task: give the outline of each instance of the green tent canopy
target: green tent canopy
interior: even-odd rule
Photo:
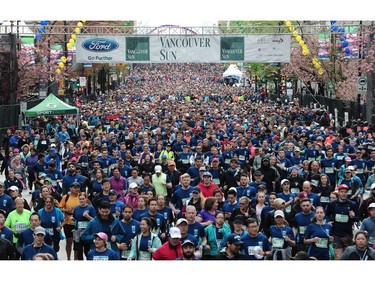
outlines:
[[[49,96],[33,108],[26,110],[25,115],[25,117],[35,117],[44,115],[47,116],[57,115],[74,114],[78,114],[79,111],[77,107],[72,106],[62,101],[52,94],[49,95]]]

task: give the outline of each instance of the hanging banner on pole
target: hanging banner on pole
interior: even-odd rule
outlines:
[[[241,62],[268,62],[273,63],[290,61],[290,43],[291,39],[289,35],[235,35],[231,36],[193,35],[181,36],[173,35],[169,36],[165,35],[139,36],[123,36],[107,35],[103,36],[83,35],[77,35],[76,48],[76,61],[79,63],[124,63],[128,62],[133,63],[199,63],[203,62],[210,63]]]

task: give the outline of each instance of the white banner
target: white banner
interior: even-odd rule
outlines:
[[[80,63],[114,63],[118,62],[139,63],[175,63],[198,62],[214,63],[237,62],[290,62],[290,43],[291,39],[289,35],[250,35],[216,36],[206,35],[168,36],[164,35],[140,36],[115,36],[109,35],[103,36],[81,35],[77,35],[76,50],[76,60]]]

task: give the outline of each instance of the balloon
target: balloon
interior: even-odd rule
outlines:
[[[339,33],[345,33],[345,32],[344,28],[340,27],[338,30]]]
[[[35,39],[38,41],[42,40],[42,36],[41,35],[37,35],[36,34]]]
[[[347,48],[346,47],[345,52],[348,56],[349,55],[351,51],[349,50],[351,49]]]
[[[69,43],[67,43],[67,48],[70,49],[72,48],[72,45]]]
[[[75,42],[75,40],[71,38],[69,41],[69,42],[72,46]]]
[[[342,48],[346,48],[349,44],[348,41],[343,41],[342,44]]]
[[[293,35],[294,37],[298,36],[298,31],[294,30],[296,31],[293,31]]]
[[[78,26],[76,29],[75,27],[75,31],[78,35],[80,32],[80,28]]]
[[[295,28],[292,26],[290,26],[289,29],[292,33],[293,32],[295,31]]]
[[[302,53],[305,57],[306,56],[310,54],[309,50],[303,50]]]
[[[155,104],[153,103],[151,103],[150,106],[151,108],[155,108]]]
[[[308,45],[303,45],[302,47],[302,51],[309,51],[308,47],[306,46]]]
[[[42,28],[38,28],[37,31],[37,32],[42,34],[45,33],[45,29],[43,26]]]
[[[287,21],[285,22],[286,26],[290,27],[292,24],[290,21]]]
[[[336,20],[329,21],[331,22],[331,26],[332,25],[336,23]]]
[[[59,62],[59,64],[58,64],[60,68],[64,68],[65,64],[63,62]]]
[[[82,22],[78,22],[77,25],[78,27],[82,27],[83,26]]]
[[[66,63],[67,59],[65,56],[63,56],[60,58],[63,63]]]
[[[338,27],[337,29],[337,26],[331,26],[331,30],[333,31],[337,31]]]
[[[340,36],[340,41],[345,41],[346,39],[346,37],[344,36]]]
[[[48,21],[42,21],[39,23],[43,26],[44,26],[48,25]]]
[[[324,70],[321,68],[318,69],[318,74],[321,75],[325,74],[324,73]]]
[[[297,36],[296,37],[296,41],[298,42],[302,40],[301,36],[299,35]]]
[[[72,39],[76,40],[76,36],[77,35],[73,34],[71,36]]]
[[[305,46],[305,43],[302,39],[300,42],[299,40],[299,44],[301,47]]]
[[[55,71],[58,75],[59,73],[60,75],[61,71],[60,69],[56,69]]]
[[[87,21],[85,20],[81,20],[82,23],[85,23]]]

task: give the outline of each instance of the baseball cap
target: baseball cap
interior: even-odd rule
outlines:
[[[79,182],[73,181],[75,182],[72,182],[70,186],[72,187],[77,186],[81,187],[79,186],[81,186]]]
[[[342,185],[338,186],[337,190],[339,190],[344,189],[349,190],[349,187],[345,184],[340,184]]]
[[[52,148],[48,151],[51,153],[57,153],[57,150],[54,148]]]
[[[300,251],[298,252],[297,252],[295,256],[291,257],[292,260],[310,260],[310,258],[308,254],[306,254],[308,253],[304,251]]]
[[[197,193],[201,193],[201,191],[199,187],[194,187],[193,191],[191,192],[195,193],[193,192]]]
[[[228,242],[231,244],[237,245],[241,245],[245,242],[241,241],[241,237],[237,234],[230,234],[227,239],[227,243]]]
[[[177,226],[178,226],[183,223],[189,224],[188,223],[188,221],[186,219],[182,218],[181,218],[177,220],[176,225]]]
[[[155,173],[161,173],[162,171],[162,167],[160,165],[156,165],[158,166],[155,166]]]
[[[351,171],[355,171],[355,167],[351,165],[346,168],[347,169]]]
[[[162,155],[162,159],[167,159],[167,155]]]
[[[113,189],[112,188],[109,192],[109,195],[117,195],[116,191]]]
[[[133,182],[129,184],[129,189],[134,188],[138,188],[138,185],[134,182]]]
[[[262,174],[262,172],[260,171],[255,171],[254,174],[254,176],[261,176]]]
[[[18,187],[16,186],[12,186],[8,188],[10,189],[8,190],[13,191],[19,191]]]
[[[186,245],[191,245],[195,247],[195,245],[191,240],[187,239],[180,245],[183,247]]]
[[[375,203],[374,202],[372,203],[368,206],[368,209],[373,208],[375,208]]]
[[[296,147],[295,146],[294,151],[296,151],[300,152],[300,148],[298,147]]]
[[[286,182],[290,183],[291,182],[287,179],[283,179],[281,182],[281,186],[282,185]]]
[[[181,238],[181,232],[179,228],[177,227],[171,227],[169,233],[170,237],[173,238]]]
[[[299,199],[301,199],[308,198],[308,194],[304,191],[300,192],[298,195]]]
[[[1,209],[0,210],[0,214],[1,214],[5,217],[7,217],[7,214],[5,210]]]
[[[262,158],[262,162],[265,161],[270,161],[269,157],[266,156]]]
[[[199,171],[206,171],[206,168],[203,166],[199,168]]]
[[[284,218],[285,217],[284,212],[280,210],[276,210],[274,214],[274,216],[275,218],[279,216],[283,217]]]
[[[285,201],[281,198],[276,198],[274,202],[275,207],[278,208],[282,206],[282,204],[285,204]]]
[[[343,159],[347,162],[351,162],[352,161],[351,157],[346,157]]]
[[[206,172],[203,173],[203,177],[208,176],[208,177],[212,177],[212,174],[211,173],[206,171]]]
[[[232,190],[237,193],[237,191],[236,187],[230,187],[228,191]]]
[[[37,226],[34,230],[34,234],[37,235],[37,234],[41,234],[45,235],[45,229],[43,227],[39,226]]]
[[[218,158],[214,158],[213,157],[212,162],[216,162],[214,161],[219,162],[219,159]]]
[[[106,242],[108,241],[108,237],[106,233],[102,232],[99,232],[95,234],[94,237],[97,237]]]
[[[233,222],[233,223],[238,222],[244,223],[243,222],[243,216],[242,215],[238,215],[234,217]]]

